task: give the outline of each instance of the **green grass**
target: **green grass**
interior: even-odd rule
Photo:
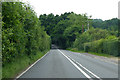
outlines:
[[[28,67],[33,63],[44,55],[47,51],[43,51],[45,52],[37,52],[37,54],[35,55],[31,54],[30,57],[30,58],[26,55],[24,55],[16,59],[14,62],[6,64],[5,65],[2,69],[2,78],[14,78]]]
[[[84,51],[80,51],[76,48],[68,48],[67,50],[80,53],[86,53]]]
[[[99,56],[110,57],[115,57],[113,56],[108,54],[102,53],[97,53],[93,52],[89,52],[87,53]]]
[[[76,48],[68,48],[67,50],[80,53],[87,53],[99,56],[110,57],[108,58],[113,57],[115,56],[113,56],[108,54],[102,53],[90,52],[80,51]]]

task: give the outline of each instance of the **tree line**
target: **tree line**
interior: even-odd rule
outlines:
[[[11,62],[16,60],[19,57],[23,57],[21,56],[27,55],[29,58],[31,54],[32,54],[36,55],[37,51],[43,51],[48,50],[50,49],[50,45],[51,41],[50,36],[47,35],[46,31],[44,31],[44,27],[40,25],[42,24],[41,23],[39,19],[38,19],[36,14],[32,8],[29,4],[27,4],[20,2],[2,2],[2,34],[2,56],[3,66],[8,63],[12,63]]]
[[[89,18],[92,16],[87,16],[87,14],[77,14],[73,12],[65,12],[64,14],[58,15],[53,15],[52,13],[47,15],[45,14],[39,16],[39,20],[41,21],[41,26],[45,26],[45,29],[47,33],[51,36],[52,43],[57,45],[64,49],[71,48],[76,48],[78,50],[83,50],[87,52],[95,52],[99,53],[108,54],[116,56],[119,56],[118,51],[118,36],[119,38],[118,31],[118,21],[120,21],[119,19],[115,18],[108,20],[102,21],[104,20],[98,19],[93,19]]]
[[[93,21],[91,22],[93,22],[92,26],[95,28],[108,29],[106,30],[114,31],[118,31],[118,19],[116,18],[111,18],[113,19],[103,21],[102,19],[93,19]]]
[[[57,15],[54,16],[52,13],[47,15],[45,14],[39,16],[39,20],[41,21],[41,26],[45,26],[45,29],[47,33],[51,36],[52,43],[57,45],[63,48],[66,48],[72,46],[78,34],[82,34],[86,29],[87,31],[87,27],[88,21],[89,21],[91,20],[87,18],[89,17],[85,15],[87,14],[76,14],[73,12],[64,12],[66,13],[59,15],[61,16]],[[84,27],[81,27],[82,26]]]

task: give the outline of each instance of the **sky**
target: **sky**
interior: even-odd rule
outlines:
[[[38,18],[40,16],[38,15],[44,14],[48,14],[53,13],[54,15],[59,14],[57,15],[64,14],[66,12],[73,12],[77,14],[83,14],[87,13],[88,16],[92,16],[92,19],[99,19],[106,20],[114,18],[118,18],[118,3],[120,0],[22,0],[23,2],[27,2],[32,6],[34,10],[37,14]]]

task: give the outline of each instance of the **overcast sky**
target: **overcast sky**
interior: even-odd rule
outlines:
[[[64,13],[65,12],[71,12],[73,11],[74,13],[81,14],[87,13],[89,17],[91,14],[92,16],[92,18],[97,19],[95,18],[99,19],[108,20],[106,19],[118,18],[118,3],[120,0],[23,0],[23,2],[27,2],[28,1],[33,8],[37,14],[38,17],[41,14],[48,14],[52,13],[56,15],[56,14],[60,14],[59,15]]]

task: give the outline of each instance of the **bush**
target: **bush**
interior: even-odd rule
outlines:
[[[25,54],[29,55],[28,56],[32,54],[37,55],[35,54],[39,51],[44,51],[50,49],[50,38],[45,32],[43,27],[41,27],[41,24],[36,14],[33,10],[29,4],[25,4],[21,2],[3,2],[2,5],[2,9],[3,17],[2,22],[3,20],[4,24],[2,27],[2,57],[3,65],[14,61],[21,56]]]
[[[95,28],[91,29],[79,35],[76,39],[74,43],[74,47],[78,48],[79,50],[83,50],[84,48],[84,43],[91,42],[102,39],[104,39],[110,35],[108,31],[107,30],[97,29],[93,29]],[[95,42],[95,44],[99,44],[97,43]],[[93,46],[94,48],[96,47],[94,46]],[[100,40],[100,42],[101,42],[101,41]]]
[[[109,55],[119,56],[118,49],[118,39],[116,38],[114,39],[108,39],[104,41],[103,45],[104,53],[111,54]]]
[[[105,39],[101,39],[96,41],[84,43],[84,51],[89,52],[87,51],[91,52],[102,53],[109,54],[115,56],[119,56],[118,51],[118,38],[117,38],[113,36],[108,37],[110,38]]]

